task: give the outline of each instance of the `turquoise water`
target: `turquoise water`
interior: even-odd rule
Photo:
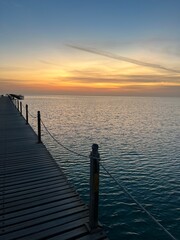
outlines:
[[[88,156],[91,150],[92,143],[99,143],[99,150],[101,157],[101,162],[113,175],[133,196],[137,200],[170,232],[178,239],[180,239],[180,122],[180,98],[119,97],[59,96],[30,96],[25,98],[24,103],[28,103],[30,112],[35,116],[37,111],[41,110],[42,120],[55,138],[67,147],[83,155]],[[145,239],[150,240],[166,240],[170,239],[122,190],[108,175],[101,167],[100,180],[100,201],[99,218],[111,240],[141,240]],[[74,184],[86,203],[88,204],[89,194],[89,159],[85,157],[80,157],[71,153],[64,149],[54,142],[44,129],[42,138],[45,144],[64,171],[68,176],[69,180]],[[30,117],[30,121],[34,128],[37,129],[35,119]]]

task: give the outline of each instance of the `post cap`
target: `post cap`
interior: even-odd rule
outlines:
[[[97,152],[99,147],[97,143],[96,145],[95,142],[92,146],[92,150],[93,152]]]

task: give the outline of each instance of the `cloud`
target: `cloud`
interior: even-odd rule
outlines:
[[[60,67],[61,65],[54,63],[44,60],[39,60],[40,62],[44,64],[56,66]]]
[[[94,76],[94,74],[93,74],[88,76],[86,75],[83,76],[83,75],[67,77],[63,78],[62,77],[58,77],[54,78],[56,79],[63,83],[67,83],[72,82],[80,84],[94,84],[101,83],[108,84],[106,83],[113,84],[133,84],[137,85],[137,84],[156,83],[154,84],[160,83],[158,84],[166,83],[170,85],[179,85],[180,83],[180,78],[177,76],[167,76],[161,75],[163,76],[151,75],[132,75],[128,76],[122,75],[115,75],[103,76],[97,75],[99,76]]]
[[[16,81],[13,79],[1,79],[0,77],[0,81],[1,85],[3,83],[14,83]]]
[[[32,68],[21,67],[11,66],[6,66],[4,67],[0,67],[0,70],[3,71],[22,71],[26,70],[29,71],[34,69]]]
[[[118,55],[107,52],[100,50],[98,50],[94,48],[90,48],[78,46],[67,44],[66,45],[72,48],[96,54],[110,58],[114,59],[131,63],[141,66],[149,67],[152,68],[165,70],[170,72],[179,73],[180,73],[180,70],[173,69],[162,66],[158,64],[155,64],[146,62],[133,59]]]

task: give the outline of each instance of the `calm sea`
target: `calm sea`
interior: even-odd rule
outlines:
[[[178,239],[180,239],[180,98],[117,97],[75,96],[30,96],[25,98],[24,103],[28,103],[31,114],[35,116],[37,111],[41,110],[42,120],[54,137],[64,145],[74,151],[83,155],[88,156],[91,150],[92,143],[99,143],[99,150],[101,157],[101,162],[108,170],[129,192],[139,202],[170,232]],[[122,190],[101,167],[100,180],[100,201],[99,218],[111,240],[167,240],[171,238],[164,233]],[[64,171],[68,176],[69,180],[73,183],[86,203],[88,204],[89,194],[89,159],[85,157],[80,157],[64,149],[56,143],[43,128],[43,140],[45,144]],[[31,123],[36,130],[36,123],[34,118],[30,118]]]

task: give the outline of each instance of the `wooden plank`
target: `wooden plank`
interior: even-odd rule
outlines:
[[[47,210],[48,209],[54,208],[59,206],[63,206],[72,202],[73,202],[77,201],[81,203],[82,201],[79,197],[78,195],[72,195],[67,198],[56,201],[53,202],[53,201],[45,203],[45,204],[38,206],[34,206],[30,208],[24,209],[18,211],[6,213],[5,218],[5,220],[11,219],[16,218],[14,219],[20,218],[27,215],[31,216],[31,214],[35,214],[34,215],[38,212]],[[1,210],[2,212],[2,209]]]
[[[20,185],[22,186],[27,184],[27,185],[32,183],[35,182],[43,180],[49,180],[55,177],[59,177],[59,174],[57,173],[53,174],[49,173],[47,177],[47,175],[43,175],[42,177],[37,177],[30,179],[29,179],[22,181],[18,180],[18,181],[11,182],[7,182],[7,184],[5,181],[4,186],[6,187],[10,186],[14,185],[12,186]]]
[[[79,237],[78,240],[108,240],[106,234],[105,233],[101,231],[101,228],[99,232],[98,231],[94,233],[92,233],[88,235],[82,236],[84,237]]]
[[[19,182],[19,181],[22,182],[27,182],[27,180],[32,179],[30,178],[35,179],[42,178],[46,176],[47,176],[47,168],[45,171],[31,172],[30,174],[28,173],[12,175],[13,174],[5,174],[4,177],[2,175],[0,179],[1,182],[1,178],[5,178],[5,180],[6,184],[13,183],[16,181]],[[48,172],[48,176],[52,176],[56,175],[57,176],[59,175],[59,171],[56,169],[50,169]]]
[[[5,176],[9,178],[17,176],[20,177],[25,175],[28,176],[26,175],[31,175],[33,173],[43,172],[47,171],[45,172],[49,171],[47,172],[52,171],[54,171],[54,167],[51,165],[45,166],[47,165],[43,166],[43,168],[41,167],[37,167],[36,165],[34,170],[34,166],[31,166],[31,168],[28,168],[28,169],[24,167],[23,169],[16,169],[16,171],[7,171],[7,170],[6,168],[5,175]],[[57,171],[59,172],[58,169]],[[3,177],[2,175],[1,177]]]
[[[41,211],[42,217],[41,214],[38,218],[30,219],[29,219],[23,222],[18,223],[17,221],[15,225],[6,226],[6,234],[12,232],[19,231],[20,233],[22,229],[28,228],[29,232],[32,232],[34,227],[35,229],[37,225],[41,224],[43,225],[42,228],[45,229],[57,225],[61,224],[61,220],[63,217],[72,216],[73,214],[85,212],[86,216],[88,215],[87,207],[86,207],[82,205],[81,206],[77,206],[73,208],[67,209],[66,209],[63,211],[61,211],[49,214],[50,215],[43,215],[43,213]],[[5,222],[6,224],[6,221]]]
[[[67,181],[62,180],[61,185],[60,182],[54,182],[53,184],[41,186],[40,187],[34,186],[30,189],[26,189],[25,187],[24,191],[19,191],[9,192],[5,190],[4,193],[5,197],[9,199],[11,201],[12,198],[15,197],[26,195],[33,193],[35,193],[41,191],[52,189],[54,189],[58,187],[65,187],[63,186],[67,187]]]
[[[22,204],[24,206],[30,207],[33,204],[39,204],[39,203],[41,204],[44,200],[48,201],[46,200],[52,199],[60,195],[64,195],[68,194],[72,192],[72,190],[71,188],[67,188],[67,189],[59,191],[60,192],[52,192],[45,195],[47,196],[41,195],[35,196],[29,197],[29,198],[16,201],[10,202],[6,202],[6,199],[4,199],[4,207],[5,209],[11,207],[16,207],[18,211],[18,208],[21,208]],[[45,198],[47,199],[44,199]]]
[[[23,168],[28,170],[29,168],[30,170],[30,167],[34,168],[38,167],[42,167],[43,159],[39,158],[39,161],[41,161],[36,163],[26,162],[27,163],[16,165],[18,164],[14,164],[7,166],[8,163],[6,161],[6,164],[3,164],[2,167],[3,167],[5,171],[9,172],[9,171],[13,170],[17,171],[15,170],[21,169]],[[46,159],[44,159],[44,167],[49,167],[51,166],[52,168],[52,164],[48,163],[48,159],[46,163]],[[9,164],[11,164],[10,162]]]
[[[21,239],[25,240],[44,239],[50,239],[50,236],[53,236],[55,233],[56,235],[58,234],[58,239],[60,240],[64,239],[68,239],[67,237],[63,236],[64,234],[59,235],[61,234],[58,233],[61,233],[61,228],[64,224],[65,227],[66,225],[68,230],[73,227],[74,223],[76,225],[80,224],[85,226],[85,223],[89,220],[87,219],[89,218],[85,217],[78,220],[73,221],[69,220],[70,223],[62,224],[63,221],[60,221],[59,219],[42,224],[35,225],[31,227],[23,229],[23,228],[19,231],[3,234],[1,238],[0,236],[0,240],[4,240],[4,239],[8,240],[12,240],[16,239],[20,240]],[[87,232],[87,230],[84,226],[83,228],[83,232]],[[72,240],[72,233],[68,233],[71,237]],[[75,233],[75,236],[77,236],[77,230]]]
[[[40,199],[44,197],[45,198],[54,197],[59,195],[60,194],[67,194],[71,192],[73,190],[66,185],[65,185],[61,187],[59,186],[58,188],[44,191],[41,191],[36,193],[25,195],[24,195],[17,197],[8,198],[8,196],[4,195],[2,195],[1,200],[3,199],[4,210],[5,208],[9,208],[15,206],[19,206],[22,201],[24,206],[26,204],[27,204],[31,201],[35,202],[40,200]]]
[[[42,187],[46,186],[50,186],[53,187],[53,185],[57,183],[62,184],[66,183],[67,185],[67,181],[62,177],[63,178],[57,177],[55,178],[54,178],[48,181],[49,180],[44,180],[39,182],[35,182],[34,184],[31,183],[27,185],[27,184],[24,186],[20,185],[18,188],[14,188],[14,186],[7,187],[3,187],[5,195],[7,192],[7,194],[12,193],[20,193],[24,191],[33,189],[35,190]]]
[[[46,204],[50,202],[60,201],[61,200],[66,199],[70,197],[77,196],[78,194],[73,192],[69,192],[71,193],[67,193],[62,195],[57,195],[50,198],[43,199],[40,201],[36,201],[35,203],[35,201],[25,204],[24,204],[17,206],[8,207],[8,208],[4,206],[4,208],[6,213],[15,212],[25,209],[32,208],[38,206],[42,206],[40,205]]]
[[[63,234],[58,233],[57,235],[53,237],[49,237],[50,240],[59,240],[59,239],[63,240],[70,239],[75,238],[73,239],[78,239],[80,235],[81,236],[87,234],[86,222],[85,223],[79,226],[77,226],[74,230],[73,225],[72,227],[69,223],[70,226],[66,226],[66,232],[62,233]]]
[[[29,189],[36,188],[36,186],[38,187],[42,185],[43,186],[47,184],[47,185],[54,182],[60,182],[64,180],[59,176],[58,177],[54,177],[50,179],[46,179],[39,181],[38,181],[31,183],[31,182],[29,183],[18,185],[18,188],[14,187],[14,185],[9,186],[7,187],[6,185],[6,187],[2,185],[2,187],[0,189],[2,188],[5,190],[3,191],[9,192],[24,191],[25,189]]]
[[[71,209],[76,207],[83,206],[84,204],[83,202],[76,198],[72,199],[71,200],[68,204],[67,201],[64,201],[64,205],[62,200],[61,202],[61,206],[59,203],[57,206],[53,207],[50,208],[49,204],[47,205],[45,209],[41,210],[43,209],[38,208],[38,211],[31,213],[33,212],[29,212],[29,214],[23,215],[18,216],[20,217],[15,216],[15,218],[12,218],[12,216],[8,219],[4,219],[6,226],[13,225],[21,223],[25,223],[25,222],[33,220],[37,220],[40,217],[45,217],[51,214],[64,211],[68,209]],[[43,219],[44,221],[44,218]]]
[[[72,189],[68,187],[66,182],[65,184],[61,185],[58,184],[57,186],[51,186],[51,188],[46,188],[43,190],[40,189],[36,191],[32,191],[29,193],[28,194],[23,192],[23,193],[18,195],[12,194],[15,196],[11,196],[4,194],[4,203],[8,203],[13,202],[19,201],[18,202],[23,200],[25,203],[26,199],[32,200],[31,199],[34,201],[34,198],[40,196],[46,195],[54,192],[62,193],[62,191],[70,189],[72,192]]]

